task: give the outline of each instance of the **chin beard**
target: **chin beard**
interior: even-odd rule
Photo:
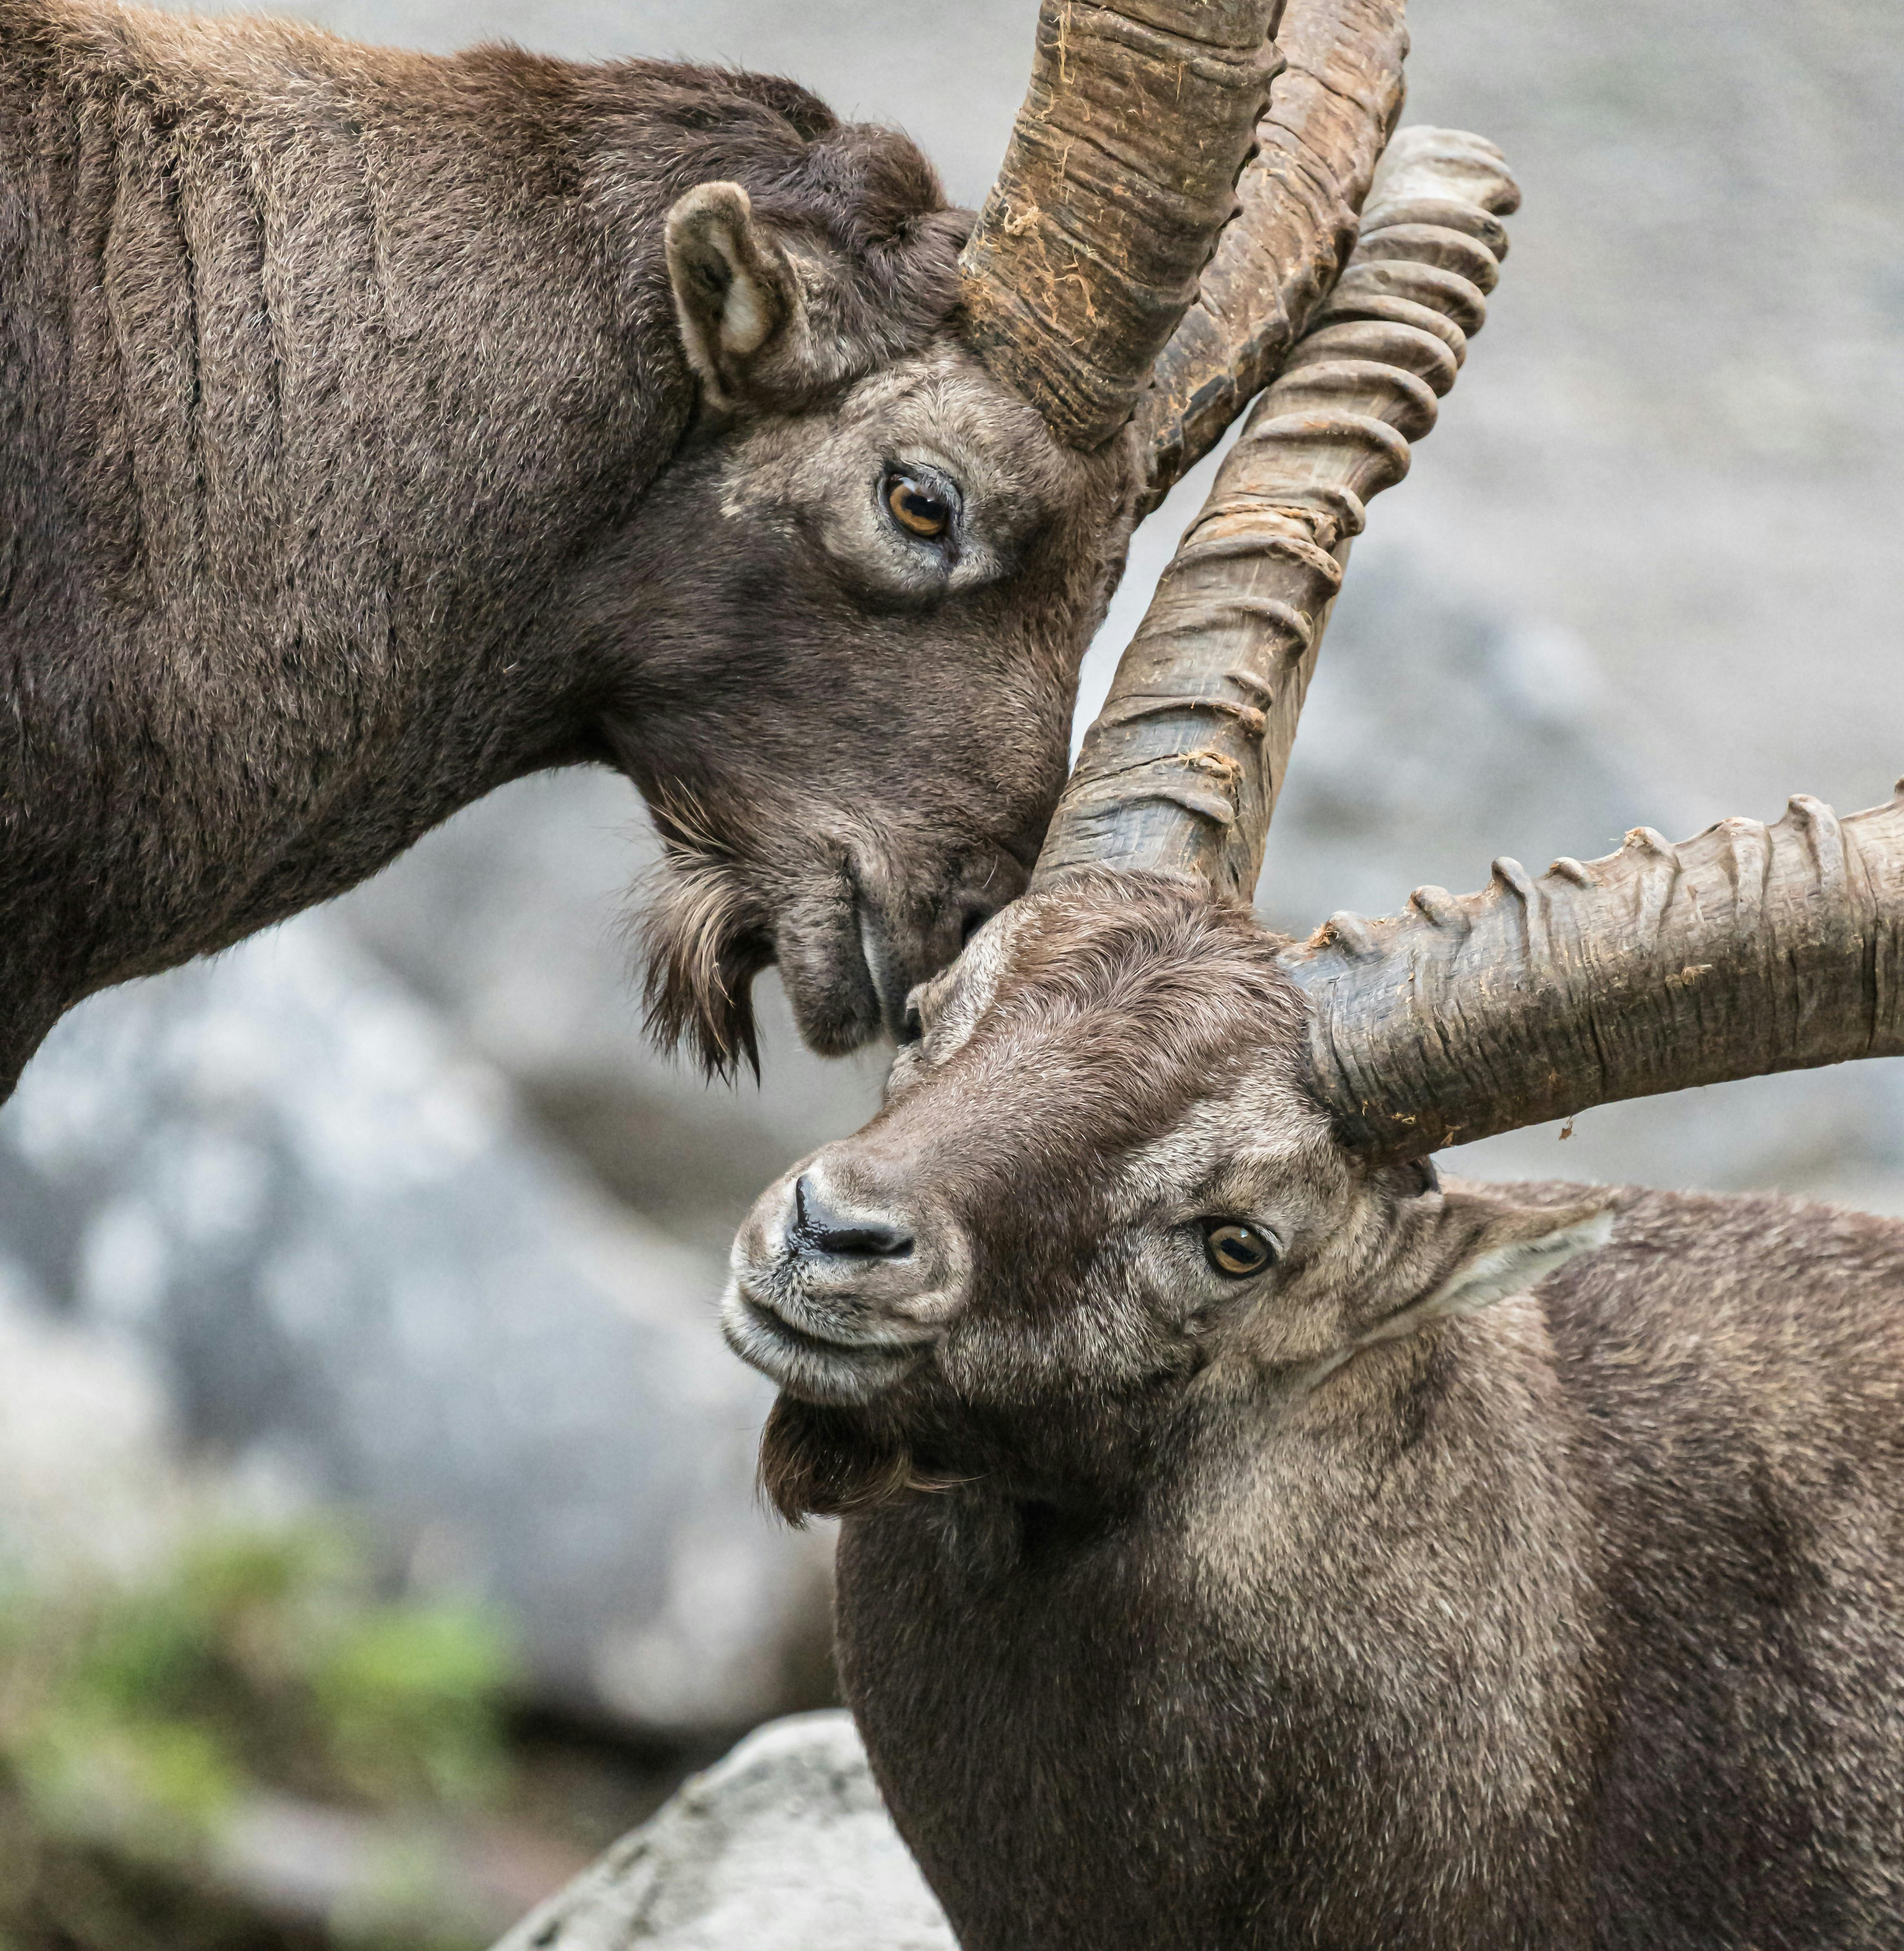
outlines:
[[[732,1082],[744,1063],[759,1079],[760,1060],[751,988],[756,978],[774,960],[771,936],[741,880],[732,851],[676,813],[663,822],[663,860],[648,888],[637,930],[645,975],[645,1029],[658,1046],[670,1051],[685,1046],[707,1076]]]
[[[862,1514],[898,1501],[912,1492],[945,1487],[916,1472],[910,1452],[903,1444],[872,1435],[865,1419],[846,1411],[810,1404],[782,1394],[777,1400],[763,1430],[757,1480],[763,1496],[786,1522],[799,1529],[812,1515],[832,1517]]]

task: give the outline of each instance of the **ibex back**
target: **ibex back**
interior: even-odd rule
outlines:
[[[1181,885],[1082,875],[1032,895],[993,922],[954,971],[926,990],[882,1116],[766,1194],[737,1247],[729,1338],[783,1384],[763,1465],[783,1510],[844,1512],[838,1609],[843,1679],[892,1809],[969,1951],[1838,1951],[1899,1943],[1904,1886],[1904,1225],[1786,1202],[1544,1187],[1439,1186],[1426,1164],[1362,1157],[1316,1092],[1308,1010],[1278,942],[1241,912]]]

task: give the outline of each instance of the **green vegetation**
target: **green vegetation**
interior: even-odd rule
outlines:
[[[55,1594],[0,1587],[0,1951],[279,1951],[334,1945],[405,1951],[457,1951],[480,1939],[441,1920],[454,1915],[451,1826],[500,1798],[509,1782],[498,1709],[513,1668],[507,1642],[493,1622],[473,1609],[379,1596],[361,1556],[339,1530],[314,1526],[276,1531],[220,1531],[197,1539],[157,1577],[116,1586],[101,1578]],[[282,1828],[311,1809],[342,1812],[354,1850],[329,1896],[312,1885],[273,1892],[271,1865],[244,1840],[267,1810]]]

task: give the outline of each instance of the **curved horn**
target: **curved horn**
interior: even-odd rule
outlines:
[[[968,339],[989,371],[1033,404],[1068,445],[1094,450],[1125,425],[1157,358],[1191,301],[1221,229],[1236,210],[1235,186],[1264,108],[1277,58],[1272,34],[1277,0],[1041,0],[1032,77],[1002,167],[961,260]]]
[[[1904,780],[1890,803],[1841,819],[1818,800],[1796,797],[1775,826],[1731,819],[1677,846],[1641,828],[1614,854],[1585,864],[1563,858],[1537,879],[1511,859],[1498,860],[1488,888],[1458,900],[1434,887],[1417,889],[1402,916],[1370,922],[1343,913],[1282,959],[1312,1003],[1312,1050],[1318,1088],[1350,1143],[1379,1160],[1409,1157],[1631,1097],[1865,1057],[1904,1054]]]
[[[1136,412],[1141,441],[1150,458],[1149,505],[1153,506],[1272,379],[1356,244],[1358,219],[1379,158],[1401,110],[1407,41],[1403,0],[1289,0],[1276,34],[1285,65],[1257,131],[1258,152],[1238,185],[1238,215],[1222,233],[1216,256],[1203,274],[1197,297],[1162,354]],[[1505,235],[1496,225],[1487,240],[1497,258],[1505,254]]]
[[[1085,745],[1040,854],[1034,883],[1082,864],[1176,875],[1247,902],[1253,894],[1271,816],[1349,540],[1362,528],[1366,498],[1400,479],[1409,465],[1409,442],[1427,432],[1486,309],[1485,292],[1497,274],[1498,216],[1515,208],[1519,195],[1497,150],[1472,135],[1418,127],[1398,134],[1377,176],[1363,234],[1347,271],[1250,419],[1164,576]]]

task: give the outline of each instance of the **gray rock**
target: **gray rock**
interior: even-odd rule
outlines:
[[[850,1715],[838,1711],[792,1716],[757,1731],[716,1766],[689,1781],[663,1809],[502,1940],[500,1951],[957,1951],[956,1939],[885,1813]]]
[[[151,1355],[110,1330],[58,1318],[25,1268],[0,1256],[0,1602],[14,1590],[41,1594],[99,1575],[133,1579],[164,1560],[195,1513],[198,1499],[179,1459],[164,1378]]]
[[[825,1648],[825,1545],[770,1522],[753,1492],[754,1439],[772,1391],[726,1352],[713,1313],[723,1269],[616,1206],[523,1122],[507,1083],[318,916],[208,963],[94,998],[60,1026],[0,1116],[0,1248],[54,1314],[137,1349],[166,1376],[173,1422],[199,1456],[364,1510],[418,1581],[473,1591],[513,1620],[544,1696],[654,1729],[737,1728],[808,1700]]]

